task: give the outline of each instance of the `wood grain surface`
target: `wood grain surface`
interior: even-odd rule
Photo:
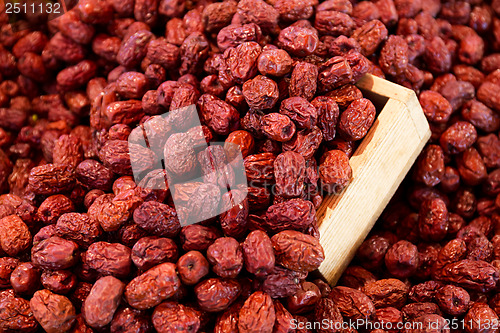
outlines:
[[[351,183],[339,194],[326,197],[317,212],[321,237],[320,241],[324,249],[326,258],[319,270],[331,285],[335,284],[349,263],[408,172],[431,135],[431,131],[415,94],[412,90],[371,75],[365,75],[357,84],[365,96],[371,100],[380,112],[372,127],[350,160],[353,176]]]

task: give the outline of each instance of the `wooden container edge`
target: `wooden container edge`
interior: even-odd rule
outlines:
[[[388,99],[368,133],[350,160],[353,171],[352,183],[339,194],[326,197],[317,212],[319,222],[320,240],[325,252],[325,259],[318,271],[331,285],[335,284],[355,254],[357,249],[365,238],[401,183],[430,137],[431,132],[416,95],[412,90],[368,74],[361,79],[357,85],[360,89],[376,94]]]

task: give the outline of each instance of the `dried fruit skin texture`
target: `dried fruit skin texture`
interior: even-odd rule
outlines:
[[[500,299],[496,294],[500,277],[500,138],[500,1],[376,0],[235,0],[211,1],[153,0],[82,0],[61,17],[36,18],[5,13],[0,15],[0,289],[0,332],[236,332],[369,332],[373,333],[448,332],[455,319],[463,322],[463,332],[496,332],[484,323],[498,320]],[[355,168],[373,131],[380,131],[376,118],[386,102],[356,84],[367,72],[414,91],[433,133],[403,181],[363,242],[351,251],[356,253],[333,288],[314,273],[327,258],[321,244],[328,238],[315,212],[323,203],[338,199],[362,171]],[[324,321],[340,325],[360,319],[382,324],[421,323],[421,329],[311,327]],[[379,156],[382,167],[395,156]],[[16,29],[27,20],[30,29]]]

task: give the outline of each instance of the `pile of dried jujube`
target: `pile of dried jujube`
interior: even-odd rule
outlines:
[[[443,332],[448,331],[497,332],[500,296],[496,295],[500,263],[500,52],[500,1],[379,0],[375,1],[324,0],[230,0],[221,2],[170,0],[82,0],[68,13],[39,28],[12,32],[5,12],[0,17],[0,243],[0,332],[153,332],[313,332],[307,327],[324,323],[316,332]],[[315,212],[325,194],[339,192],[352,178],[349,158],[376,118],[376,109],[353,84],[367,72],[415,89],[434,134],[408,177],[335,289],[309,276],[325,259],[318,233]],[[247,198],[234,207],[246,193],[240,188],[221,195],[221,191],[233,177],[232,167],[245,168],[249,185]],[[223,215],[183,227],[179,221],[180,214],[202,216],[212,206],[228,207]],[[195,104],[202,126],[190,127],[183,117],[165,118],[163,114]],[[135,134],[148,131],[148,140],[164,148],[162,157],[135,142]],[[168,171],[184,181],[161,188]],[[140,184],[133,180],[131,162],[144,172]],[[194,169],[203,170],[205,182],[189,182]],[[245,161],[233,165],[234,145],[238,144]],[[167,159],[166,169],[150,169],[157,158]],[[353,328],[339,329],[338,323],[365,320]],[[226,141],[226,146],[205,146],[209,141]],[[175,210],[172,202],[185,202],[187,209]],[[403,329],[397,323],[421,323]],[[368,324],[385,323],[378,330]]]

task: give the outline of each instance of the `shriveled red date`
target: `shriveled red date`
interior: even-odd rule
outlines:
[[[155,327],[156,331],[160,333],[179,332],[193,333],[197,332],[200,326],[200,317],[197,311],[190,307],[171,301],[167,301],[157,306],[154,311],[152,317],[153,326]]]
[[[281,195],[288,198],[297,197],[302,194],[306,168],[305,164],[305,160],[299,153],[288,151],[277,156],[274,162],[274,171],[276,183],[276,194]]]
[[[405,303],[407,298],[408,292],[408,286],[406,285],[400,280],[392,278],[389,278],[367,283],[363,288],[363,292],[371,299],[375,307],[385,307],[389,306],[397,308],[401,308]]]
[[[362,98],[351,103],[345,111],[341,114],[339,124],[339,133],[348,140],[360,140],[365,136],[375,120],[376,111],[374,106],[370,100]]]
[[[75,180],[75,176],[74,171],[69,167],[64,165],[46,164],[41,166],[35,167],[31,170],[29,178],[29,184],[34,193],[44,195],[51,195],[56,194],[70,190],[74,186]]]
[[[362,292],[358,290],[341,286],[333,288],[329,296],[329,299],[333,300],[336,306],[343,316],[353,320],[370,318],[375,312],[375,308],[370,298]]]
[[[151,268],[154,266],[163,262],[175,262],[178,257],[178,251],[177,246],[170,238],[163,238],[152,236],[154,237],[145,237],[138,240],[132,248],[131,257],[132,262],[141,270],[146,270]]]
[[[201,282],[195,286],[194,290],[198,304],[204,311],[211,312],[218,312],[227,309],[237,298],[240,294],[241,290],[241,286],[237,281],[215,278],[211,278]]]
[[[442,240],[446,236],[448,228],[448,211],[445,203],[442,199],[434,198],[426,201],[422,204],[419,216],[418,224],[421,237],[427,240],[436,241]]]
[[[5,289],[0,292],[0,306],[2,307],[2,311],[0,314],[0,329],[7,332],[9,331],[14,332],[35,332],[39,327],[38,323],[33,314],[33,311],[30,305],[30,302],[20,297],[16,297],[12,289]]]
[[[52,333],[61,332],[68,332],[74,324],[76,317],[76,312],[74,307],[70,300],[64,296],[55,294],[45,289],[35,292],[35,293],[30,301],[30,306],[36,319],[46,332]]]
[[[26,225],[21,218],[16,215],[10,215],[0,220],[0,246],[3,251],[11,256],[15,256],[24,251],[27,250],[31,243],[32,237],[27,225]]]
[[[263,332],[272,333],[276,316],[273,302],[270,296],[262,292],[255,292],[246,300],[239,312],[238,326],[239,332]]]
[[[276,262],[289,269],[304,272],[309,272],[315,269],[317,269],[324,259],[324,254],[323,249],[319,242],[315,237],[291,230],[286,230],[274,235],[271,239],[275,252],[276,258]]]
[[[288,141],[292,138],[296,131],[296,126],[288,116],[283,114],[277,113],[269,113],[261,118],[261,128],[263,133],[269,138],[280,142],[284,142]]]
[[[313,204],[309,201],[301,199],[293,199],[270,206],[267,211],[265,221],[263,227],[272,232],[279,232],[288,229],[292,229],[300,231],[305,231],[311,224],[316,223],[315,210]]]
[[[209,273],[209,264],[203,254],[198,251],[190,251],[185,254],[178,259],[177,264],[177,270],[179,274],[180,278],[184,284],[191,285],[197,284],[201,279]]]
[[[133,279],[125,288],[125,298],[132,307],[142,310],[151,308],[159,304],[164,300],[174,295],[180,287],[180,280],[176,272],[175,264],[169,263],[164,263],[154,267]]]
[[[123,245],[118,243],[96,242],[91,244],[86,253],[86,262],[89,266],[91,268],[103,274],[112,275],[119,277],[124,277],[129,274],[131,267],[131,249]]]
[[[264,275],[269,272],[274,268],[275,260],[274,252],[271,240],[265,232],[258,230],[250,232],[242,244],[243,256],[246,270],[251,273],[257,275]]]
[[[224,237],[218,239],[207,248],[207,258],[213,266],[212,268],[215,273],[221,277],[226,278],[235,278],[241,270],[243,266],[243,253],[238,242],[233,237]]]
[[[48,269],[66,269],[75,265],[79,259],[78,254],[78,247],[76,243],[56,236],[53,236],[41,241],[31,248],[31,258],[34,265],[41,268]]]
[[[346,153],[340,150],[330,150],[323,155],[319,167],[319,176],[321,181],[321,185],[324,190],[330,193],[340,193],[349,183],[352,177],[352,169],[349,163],[349,159]]]
[[[91,290],[82,307],[82,313],[86,321],[91,327],[98,328],[103,327],[110,323],[113,318],[113,316],[119,305],[125,286],[121,281],[111,276],[106,276],[96,281]]]
[[[493,266],[485,261],[465,259],[459,261],[447,264],[443,268],[436,272],[435,277],[439,281],[455,283],[464,288],[470,290],[482,292],[487,292],[493,289],[498,281],[499,277],[498,270]]]

